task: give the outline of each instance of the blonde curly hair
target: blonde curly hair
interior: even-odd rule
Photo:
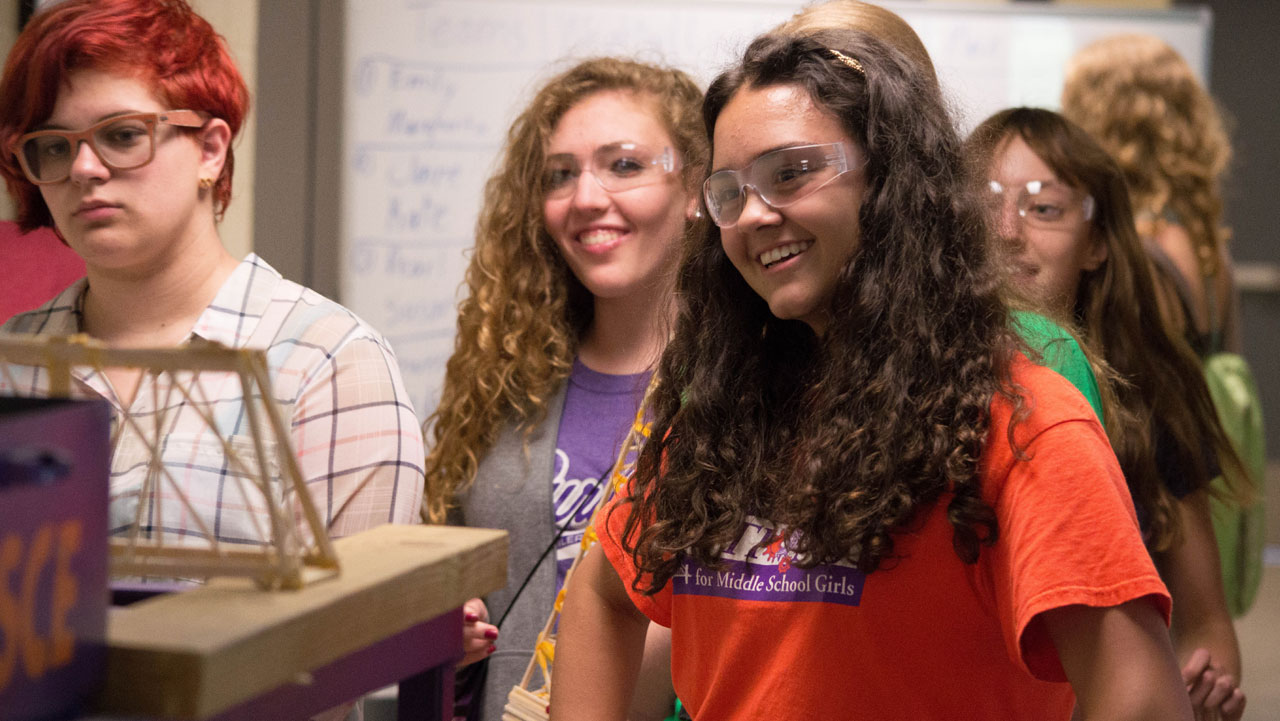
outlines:
[[[1182,57],[1161,39],[1148,35],[1130,34],[1106,37],[1082,49],[1067,65],[1062,102],[1063,114],[1091,134],[1119,163],[1129,186],[1135,213],[1154,219],[1172,212],[1194,241],[1202,274],[1215,274],[1229,234],[1221,225],[1222,209],[1219,182],[1231,159],[1231,148],[1221,111]]]
[[[687,192],[696,193],[710,157],[701,116],[701,90],[685,72],[630,60],[606,57],[585,60],[548,81],[510,127],[500,166],[487,183],[476,231],[476,242],[465,278],[469,296],[460,303],[454,352],[447,364],[441,401],[425,425],[434,441],[426,457],[423,517],[430,522],[442,522],[459,494],[474,481],[481,457],[490,450],[504,424],[513,423],[527,435],[545,419],[547,403],[570,372],[580,336],[592,322],[592,295],[573,275],[544,226],[541,185],[546,146],[562,115],[586,97],[603,91],[622,90],[651,101],[655,117],[663,123],[682,162],[682,174]]]

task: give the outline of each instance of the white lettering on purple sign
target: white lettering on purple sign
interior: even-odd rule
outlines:
[[[672,591],[676,594],[689,594],[769,602],[822,602],[853,606],[859,606],[866,575],[847,563],[825,564],[806,569],[793,566],[794,555],[787,549],[786,534],[776,534],[771,523],[749,517],[739,539],[721,554],[723,568],[711,569],[696,561],[687,559],[672,580]],[[762,541],[773,536],[772,541],[766,544]]]

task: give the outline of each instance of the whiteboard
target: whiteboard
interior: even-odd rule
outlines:
[[[623,54],[689,71],[703,87],[758,34],[784,21],[804,3],[760,0],[655,0],[617,3],[577,0],[347,0],[346,10],[339,283],[341,301],[386,335],[396,352],[415,407],[424,419],[438,402],[445,364],[452,350],[458,300],[484,183],[494,168],[508,126],[540,84],[581,57]],[[1207,78],[1211,16],[1208,10],[1121,11],[1075,8],[885,2],[915,27],[931,54],[963,131],[1002,107],[1025,104],[1056,107],[1064,64],[1075,50],[1097,38],[1119,32],[1144,32],[1162,36]]]

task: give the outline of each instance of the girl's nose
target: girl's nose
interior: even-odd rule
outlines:
[[[597,210],[608,206],[611,200],[608,191],[600,185],[593,171],[585,168],[577,179],[572,200],[575,207],[590,210]]]
[[[110,169],[106,167],[90,144],[86,141],[80,141],[76,147],[69,175],[73,182],[82,183],[98,180],[106,180],[110,175]]]
[[[777,224],[781,219],[781,215],[774,207],[767,203],[759,193],[753,188],[749,186],[744,189],[745,196],[743,200],[743,207],[735,225],[742,229],[750,229]]]

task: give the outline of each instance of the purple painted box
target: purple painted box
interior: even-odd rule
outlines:
[[[0,398],[0,721],[29,721],[64,718],[76,711],[101,679],[105,658],[106,611],[108,604],[106,519],[108,499],[110,407],[105,402],[10,398]]]

